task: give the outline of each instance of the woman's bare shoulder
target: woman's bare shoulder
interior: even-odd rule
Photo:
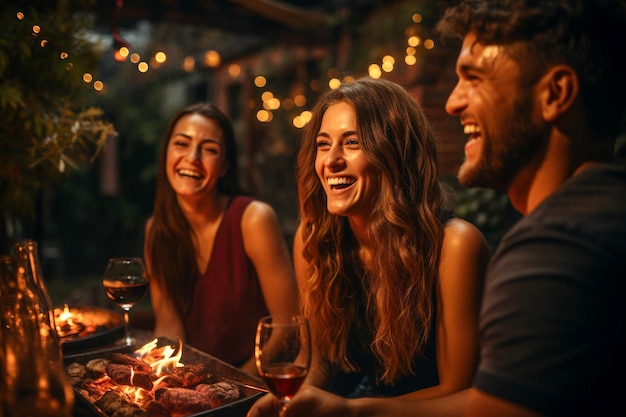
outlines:
[[[451,218],[446,223],[444,229],[443,249],[444,257],[479,257],[487,260],[490,256],[490,250],[487,242],[481,231],[473,224],[465,220],[458,218]]]
[[[276,218],[277,216],[275,209],[269,204],[261,200],[257,200],[255,199],[250,202],[244,211],[242,220],[247,221],[261,221],[265,220],[269,218]]]
[[[444,228],[444,242],[446,241],[452,244],[461,244],[475,241],[478,243],[484,242],[486,245],[486,241],[482,233],[476,226],[463,219],[454,217],[446,221]]]

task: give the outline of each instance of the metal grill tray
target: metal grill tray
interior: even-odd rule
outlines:
[[[206,364],[211,372],[219,378],[225,378],[237,383],[259,387],[265,386],[262,380],[212,356],[187,345],[183,345],[183,350],[181,362],[187,364]],[[241,386],[242,397],[234,402],[208,410],[188,415],[187,417],[215,416],[244,417],[254,402],[265,393],[258,390]],[[65,367],[74,362],[84,365],[92,359],[101,358],[109,358],[113,352],[131,353],[137,348],[133,347],[128,348],[113,347],[109,349],[85,353],[68,355],[63,358]],[[75,398],[75,409],[72,417],[110,417],[74,388]],[[179,343],[166,338],[158,338],[157,346],[177,346]]]

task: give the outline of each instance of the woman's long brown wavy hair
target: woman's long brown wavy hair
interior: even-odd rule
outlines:
[[[391,81],[361,78],[328,92],[320,98],[313,110],[313,115],[305,130],[297,161],[297,173],[304,258],[308,264],[308,273],[302,284],[301,301],[304,314],[308,316],[318,351],[323,359],[345,371],[353,371],[357,368],[349,354],[351,327],[367,325],[371,332],[371,348],[384,368],[379,370],[379,380],[390,384],[415,371],[413,361],[421,355],[432,327],[435,307],[433,299],[443,236],[444,195],[438,177],[436,141],[428,121],[417,103],[406,90]],[[359,259],[356,245],[346,218],[333,215],[326,210],[326,194],[315,171],[316,139],[325,110],[336,102],[348,102],[356,111],[358,139],[368,160],[378,169],[380,193],[369,218],[368,230],[373,257],[371,267],[366,272]],[[367,319],[361,316],[364,307]]]
[[[222,194],[233,195],[242,194],[239,178],[237,147],[235,135],[230,120],[213,103],[197,103],[181,110],[171,119],[165,133],[159,159],[154,207],[150,226],[147,231],[146,240],[146,250],[149,255],[148,270],[152,279],[157,280],[164,291],[171,298],[181,317],[184,318],[188,310],[192,292],[199,273],[197,266],[191,227],[179,207],[176,194],[170,184],[166,172],[167,149],[176,123],[183,117],[190,114],[199,114],[217,123],[223,134],[228,170],[219,180],[217,184],[218,189]]]

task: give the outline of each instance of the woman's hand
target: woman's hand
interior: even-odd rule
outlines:
[[[286,406],[285,410],[281,414],[282,404],[273,395],[269,394],[259,399],[248,412],[247,417],[311,417],[315,416],[320,417],[349,417],[349,413],[346,399],[327,392],[310,385],[304,384],[290,402]]]

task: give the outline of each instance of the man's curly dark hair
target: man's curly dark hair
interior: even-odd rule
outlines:
[[[573,68],[580,77],[581,95],[591,123],[598,132],[614,135],[618,132],[620,120],[626,107],[626,0],[466,0],[447,10],[437,27],[444,38],[461,38],[471,32],[477,36],[477,42],[486,44],[505,45],[510,56],[519,63],[525,75],[525,81],[531,84],[539,78],[548,67],[557,64],[565,64]]]

